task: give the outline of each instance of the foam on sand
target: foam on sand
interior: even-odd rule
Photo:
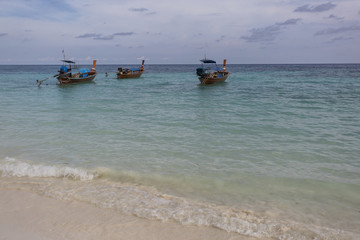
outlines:
[[[356,239],[357,234],[323,226],[321,224],[301,223],[291,219],[281,218],[262,213],[257,213],[251,210],[218,205],[207,202],[166,194],[152,187],[118,181],[114,181],[106,176],[111,175],[111,170],[99,169],[93,171],[75,168],[54,166],[34,165],[7,157],[4,161],[0,161],[0,190],[24,190],[55,199],[72,202],[89,204],[105,211],[110,210],[121,215],[134,216],[150,220],[154,222],[173,223],[175,222],[184,226],[210,227],[222,230],[226,233],[235,233],[243,236],[261,239]]]
[[[253,239],[235,234],[229,233],[213,228],[190,226],[185,226],[174,223],[165,223],[143,219],[128,215],[121,214],[110,209],[101,209],[89,204],[75,201],[69,202],[57,200],[41,196],[27,191],[7,190],[0,188],[0,239],[31,239],[36,240],[45,239],[60,240],[64,239],[71,240],[86,239],[90,240],[94,239],[139,240],[143,239],[152,240],[166,240],[171,239],[178,240],[189,239],[187,240],[207,239],[212,240],[221,239],[242,240]]]

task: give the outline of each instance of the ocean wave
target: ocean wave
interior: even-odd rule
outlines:
[[[229,206],[224,206],[166,194],[160,192],[156,189],[151,187],[137,186],[129,184],[117,184],[104,182],[90,188],[97,189],[89,191],[88,186],[76,192],[76,200],[87,201],[99,207],[114,209],[124,213],[152,220],[159,220],[163,222],[175,221],[184,225],[191,225],[213,227],[224,230],[228,232],[234,232],[243,235],[260,239],[343,239],[344,235],[348,239],[357,239],[351,233],[335,229],[303,223],[296,222],[290,219],[273,218],[264,214],[257,213],[251,210],[233,208]]]
[[[316,225],[303,222],[297,222],[292,219],[275,217],[264,213],[260,213],[249,209],[243,209],[222,205],[171,195],[161,192],[154,187],[141,185],[122,181],[117,177],[113,182],[114,173],[109,169],[98,169],[94,172],[77,168],[50,166],[31,164],[11,158],[0,159],[0,172],[3,177],[0,186],[10,186],[21,185],[20,189],[25,189],[33,191],[41,195],[61,200],[86,202],[101,208],[115,210],[119,212],[151,220],[166,222],[177,222],[184,225],[191,225],[213,227],[229,232],[233,232],[257,239],[357,239],[360,234],[322,226],[321,224]],[[15,180],[7,177],[20,177]],[[38,177],[33,181],[33,177]],[[81,181],[71,181],[75,179]]]
[[[7,157],[3,160],[0,160],[0,170],[1,176],[16,177],[45,177],[66,178],[84,181],[92,180],[98,176],[97,172],[93,173],[88,171],[80,168],[76,168],[60,166],[49,166],[32,164],[12,158]]]

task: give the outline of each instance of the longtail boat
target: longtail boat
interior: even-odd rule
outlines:
[[[134,78],[136,78],[140,77],[145,70],[144,69],[144,64],[145,60],[142,60],[142,65],[140,67],[136,68],[125,68],[119,67],[118,70],[117,75],[117,79]]]
[[[95,68],[97,60],[93,60],[93,65],[91,69],[92,70],[90,70],[86,68],[80,68],[78,72],[74,73],[73,72],[73,68],[77,68],[74,61],[66,60],[61,60],[64,64],[64,65],[60,67],[59,74],[57,78],[60,84],[69,84],[92,81],[96,76],[97,74]]]
[[[224,59],[223,63],[223,67],[222,69],[217,66],[216,61],[208,59],[204,58],[206,59],[199,60],[202,62],[202,66],[196,69],[196,73],[202,85],[203,84],[211,84],[215,83],[224,82],[230,74],[228,70],[226,70],[226,59]]]

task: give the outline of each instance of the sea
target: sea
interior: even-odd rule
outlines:
[[[174,222],[185,225],[212,227],[257,239],[360,239],[360,64],[238,64],[228,64],[230,74],[226,82],[212,85],[200,85],[196,75],[197,64],[181,65],[167,65],[145,64],[145,73],[139,79],[116,79],[117,65],[100,65],[96,67],[98,74],[93,82],[68,85],[58,85],[54,75],[58,73],[59,65],[0,65],[0,183],[2,187],[30,191],[55,199],[84,202],[106,209],[155,221]],[[49,78],[39,87],[35,81]]]

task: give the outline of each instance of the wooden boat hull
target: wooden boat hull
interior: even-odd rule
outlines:
[[[218,75],[212,76],[207,74],[199,77],[199,82],[200,80],[201,84],[211,84],[224,82],[228,77],[230,74],[231,73],[227,72],[220,77]]]
[[[65,75],[61,75],[57,78],[60,84],[70,84],[86,82],[92,81],[96,76],[96,74],[92,74],[85,77],[80,77],[75,75],[74,77],[69,77]]]
[[[202,66],[196,69],[196,74],[198,75],[199,81],[203,84],[211,84],[224,82],[228,77],[230,74],[230,72],[226,70],[226,59],[224,59],[223,66],[222,70],[217,66],[216,61],[209,59],[204,58],[206,59],[199,60],[202,62]]]
[[[142,72],[132,73],[127,74],[125,73],[117,73],[117,79],[121,79],[134,78],[139,78],[142,74],[145,71],[140,71]]]
[[[138,68],[125,68],[119,67],[118,70],[117,75],[117,79],[122,79],[135,78],[139,78],[145,70],[144,69],[144,64],[145,60],[142,60],[142,65]]]

